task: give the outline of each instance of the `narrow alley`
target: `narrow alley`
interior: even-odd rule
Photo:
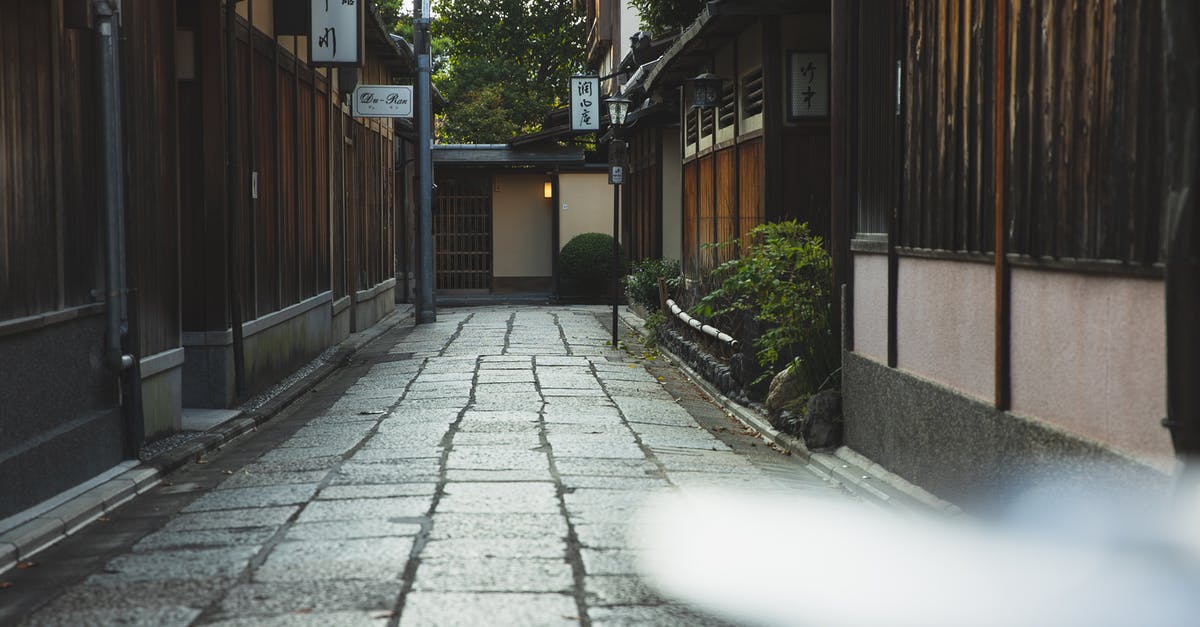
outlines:
[[[394,326],[262,428],[186,465],[125,506],[37,556],[35,566],[9,571],[0,622],[36,625],[138,624],[484,625],[724,625],[659,595],[637,575],[638,548],[628,539],[629,523],[643,501],[657,493],[713,485],[849,496],[749,433],[669,365],[639,351],[613,351],[604,307],[523,307],[447,308],[434,324]],[[737,550],[735,538],[713,538],[713,550]]]

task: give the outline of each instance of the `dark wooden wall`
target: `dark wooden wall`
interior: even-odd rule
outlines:
[[[1162,39],[1157,0],[1110,0],[1070,3],[1045,3],[1026,0],[1014,3],[1009,15],[1010,40],[1003,45],[1013,70],[1002,92],[1011,122],[1002,143],[1012,148],[1005,156],[1010,185],[1005,190],[1011,236],[1010,250],[1022,256],[1113,260],[1148,265],[1161,260],[1163,118],[1157,113],[1162,90]]]
[[[180,346],[180,319],[179,210],[177,185],[175,24],[175,2],[125,2],[122,7],[121,76],[123,91],[126,168],[126,223],[129,285],[136,292],[141,355],[153,354]]]
[[[93,303],[92,290],[103,289],[101,194],[95,163],[98,140],[92,33],[62,27],[57,2],[0,1],[0,100],[0,321]]]
[[[863,3],[859,23],[859,183],[858,232],[876,232],[885,227],[889,196],[888,172],[900,171],[900,208],[897,243],[903,249],[983,253],[995,250],[995,194],[1001,194],[1006,251],[1016,260],[1098,260],[1142,268],[1161,261],[1162,203],[1162,118],[1156,113],[1162,88],[1162,42],[1157,2],[1150,0],[1105,0],[1054,3],[1018,0],[1006,5],[1004,41],[998,41],[997,4],[981,0],[904,3],[900,19],[904,65],[901,161],[883,159],[892,111],[878,105],[883,95],[895,92],[890,61],[878,44],[888,38],[891,6]],[[996,189],[996,165],[1005,173],[1001,189]],[[997,137],[996,106],[1006,123]],[[1000,65],[1007,69],[1001,80],[997,78]]]
[[[629,140],[629,164],[626,183],[622,188],[625,213],[623,220],[623,244],[628,257],[632,262],[662,257],[662,171],[660,161],[662,157],[662,131],[655,126],[635,133]]]

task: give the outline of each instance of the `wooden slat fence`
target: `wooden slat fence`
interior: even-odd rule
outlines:
[[[1162,215],[1161,144],[1164,133],[1158,110],[1162,85],[1162,42],[1158,3],[1151,0],[1105,0],[1062,2],[1011,0],[1006,6],[1007,41],[996,41],[997,5],[986,0],[932,0],[903,4],[904,115],[902,163],[891,166],[902,170],[898,245],[902,248],[989,254],[994,248],[995,194],[1002,193],[1008,252],[1014,259],[1111,262],[1132,268],[1151,266],[1161,261]],[[879,232],[887,215],[886,177],[874,155],[884,154],[888,113],[879,104],[890,83],[885,75],[886,53],[875,46],[887,31],[888,12],[896,7],[863,4],[860,22],[860,104],[858,233]],[[1004,159],[1005,188],[994,189],[996,158]],[[995,107],[1001,105],[1007,123],[1002,137],[996,138]],[[996,85],[996,67],[1002,61],[1007,67],[1005,84]]]

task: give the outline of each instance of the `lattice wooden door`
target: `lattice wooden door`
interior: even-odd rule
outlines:
[[[492,221],[491,180],[489,175],[457,172],[439,178],[433,225],[435,242],[436,286],[439,291],[490,290],[492,273]]]

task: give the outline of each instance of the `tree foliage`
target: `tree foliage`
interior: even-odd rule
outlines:
[[[700,13],[706,0],[630,0],[631,4],[641,15],[643,28],[657,36],[664,35],[682,30],[692,23]]]
[[[435,35],[444,42],[447,61],[435,77],[436,85],[449,102],[439,117],[438,140],[453,143],[489,143],[506,141],[517,134],[539,130],[543,113],[553,108],[566,93],[569,77],[580,69],[586,35],[583,15],[576,12],[572,0],[440,0],[436,6]]]

